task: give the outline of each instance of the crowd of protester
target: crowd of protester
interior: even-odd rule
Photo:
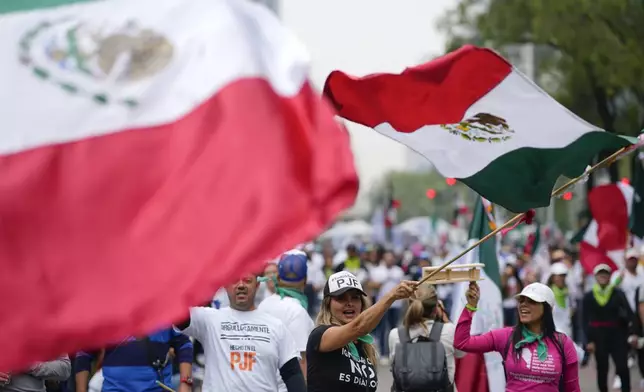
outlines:
[[[337,251],[328,243],[301,245],[306,268],[286,276],[276,260],[267,263],[256,293],[251,283],[240,281],[235,287],[222,289],[206,307],[212,309],[228,309],[232,297],[236,298],[235,308],[253,312],[256,305],[263,312],[279,318],[292,317],[285,325],[300,325],[289,334],[296,340],[281,335],[273,338],[291,349],[275,348],[280,365],[273,370],[285,380],[278,378],[280,391],[286,391],[285,377],[289,377],[290,391],[299,383],[298,370],[285,365],[300,357],[297,368],[306,376],[307,359],[324,362],[330,353],[317,357],[310,352],[311,339],[317,339],[315,351],[325,344],[325,331],[313,327],[333,318],[329,299],[346,291],[337,289],[335,295],[329,282],[341,272],[355,278],[359,292],[365,295],[358,314],[371,305],[385,302],[369,336],[374,336],[363,347],[374,347],[374,352],[365,351],[368,366],[388,365],[395,361],[396,346],[400,344],[399,326],[403,325],[410,340],[417,340],[431,331],[434,321],[442,326],[437,331],[445,351],[449,380],[454,381],[454,359],[465,355],[458,348],[476,352],[503,350],[470,336],[467,313],[475,310],[475,304],[464,311],[461,330],[450,322],[448,315],[454,302],[452,285],[446,284],[420,288],[411,304],[405,300],[409,286],[401,287],[401,282],[420,280],[424,266],[440,265],[452,256],[447,246],[434,249],[420,246],[398,253],[377,244],[351,244]],[[504,322],[509,327],[525,324],[520,310],[529,294],[521,294],[536,288],[548,292],[535,298],[545,298],[552,293],[552,305],[546,298],[537,303],[546,303],[558,332],[566,335],[579,349],[579,366],[587,366],[593,354],[596,361],[598,390],[606,392],[610,383],[613,389],[632,390],[629,367],[637,365],[644,377],[644,341],[640,316],[644,318],[644,271],[641,252],[634,248],[627,250],[622,269],[614,271],[609,265],[599,264],[590,274],[584,271],[574,250],[554,246],[539,256],[532,256],[506,244],[498,255]],[[222,348],[207,338],[212,314],[192,312],[185,329],[168,328],[141,339],[129,338],[114,346],[92,352],[79,352],[37,365],[22,374],[11,375],[0,372],[0,392],[116,392],[161,391],[160,384],[181,392],[193,391],[193,377],[203,379],[203,371],[218,372],[209,368],[207,357]],[[468,303],[476,304],[479,293],[473,286],[468,293]],[[616,377],[608,381],[609,357],[614,362]],[[294,301],[291,310],[285,310],[280,303],[285,296]],[[252,359],[240,357],[240,366],[252,367]],[[224,315],[238,323],[247,316]],[[253,302],[241,305],[240,292]],[[330,345],[332,352],[346,343]],[[359,337],[346,337],[348,344]],[[297,313],[302,309],[305,319]],[[347,316],[346,324],[353,319]]]

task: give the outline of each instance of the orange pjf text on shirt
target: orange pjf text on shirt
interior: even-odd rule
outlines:
[[[230,351],[230,365],[232,370],[236,369],[244,371],[253,371],[253,364],[256,363],[256,352],[248,352]]]

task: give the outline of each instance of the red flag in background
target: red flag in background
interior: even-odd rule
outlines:
[[[629,234],[629,218],[634,192],[632,186],[620,182],[620,183],[606,185],[593,188],[588,195],[588,202],[593,218],[598,224],[597,231],[597,235],[599,242],[601,248],[605,250],[625,249]]]
[[[580,243],[580,261],[586,273],[591,274],[596,265],[603,263],[609,265],[615,270],[623,265],[624,252],[629,242],[629,219],[632,207],[632,202],[634,195],[634,190],[629,184],[619,183],[603,185],[593,188],[588,195],[588,203],[593,218],[586,228]]]
[[[90,95],[98,86],[91,78],[45,63],[51,78],[39,78],[12,58],[8,66],[0,59],[0,83],[6,91],[21,91],[0,108],[4,131],[0,143],[0,332],[0,370],[15,370],[61,353],[101,347],[127,336],[146,334],[185,316],[188,307],[208,299],[218,288],[262,267],[266,260],[296,244],[313,238],[354,202],[358,185],[347,133],[335,121],[331,110],[307,82],[308,56],[296,39],[265,9],[250,2],[197,0],[186,3],[180,0],[117,0],[109,2],[88,2],[40,11],[16,12],[3,16],[0,39],[15,35],[15,26],[40,26],[44,16],[87,20],[94,26],[117,26],[132,20],[158,35],[159,56],[170,60],[155,63],[142,83],[127,79],[127,73],[101,83],[108,93],[102,100]],[[48,25],[35,32],[41,41],[58,36],[57,25]],[[64,80],[74,74],[80,86],[65,89],[51,80]],[[126,95],[136,100],[125,102],[115,100]]]
[[[387,195],[385,213],[385,227],[390,230],[397,222],[397,213],[400,206],[400,202],[394,198],[394,188],[391,182],[388,187],[388,191]]]
[[[480,354],[468,353],[462,358],[456,358],[456,364],[455,381],[456,389],[460,392],[489,392],[489,388],[488,379],[484,355]]]

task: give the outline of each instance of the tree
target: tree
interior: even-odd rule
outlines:
[[[637,0],[460,0],[458,6],[445,15],[439,26],[449,35],[448,49],[452,50],[464,43],[491,46],[502,52],[508,44],[531,43],[545,49],[537,65],[539,75],[557,75],[558,85],[556,91],[550,91],[559,101],[581,117],[609,132],[636,136],[644,126],[644,22],[644,1]],[[617,166],[613,165],[611,169],[611,180],[618,181]]]

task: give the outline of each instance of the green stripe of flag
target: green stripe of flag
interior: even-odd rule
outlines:
[[[0,0],[0,14],[22,11],[30,11],[38,9],[50,8],[78,3],[95,1],[97,0]]]
[[[488,278],[500,288],[500,276],[499,265],[497,257],[496,238],[491,238],[478,246],[479,258],[479,262],[485,265],[483,269]],[[469,239],[481,239],[492,231],[491,223],[482,201],[481,197],[478,197],[474,208],[473,217],[469,232]]]
[[[635,193],[633,198],[631,215],[630,218],[630,228],[632,233],[639,238],[644,238],[644,168],[642,164],[642,156],[636,151],[633,155],[631,163],[632,165],[632,185]]]

